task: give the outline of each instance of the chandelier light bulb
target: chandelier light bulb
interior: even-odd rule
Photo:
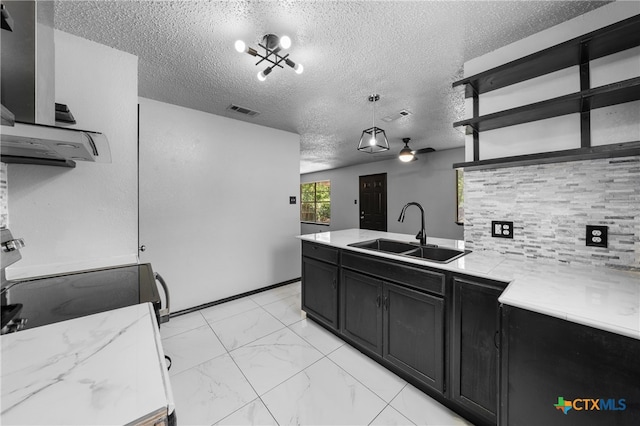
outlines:
[[[269,67],[257,74],[257,76],[260,81],[264,81],[266,80],[266,76],[270,74],[273,68]]]
[[[376,144],[376,140],[374,136],[373,135],[369,141],[369,145],[371,146],[375,146]]]
[[[286,49],[290,48],[292,43],[290,38],[286,35],[281,37],[280,38],[279,44],[282,49]]]
[[[298,74],[304,73],[303,72],[304,68],[302,64],[298,63],[294,68],[294,71]]]
[[[246,44],[241,40],[237,40],[235,43],[235,48],[237,52],[241,53],[246,52]]]

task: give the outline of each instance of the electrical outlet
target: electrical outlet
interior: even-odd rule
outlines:
[[[586,246],[600,247],[607,248],[608,246],[608,226],[586,225]]]
[[[513,239],[513,222],[507,221],[491,221],[491,233],[492,237]]]

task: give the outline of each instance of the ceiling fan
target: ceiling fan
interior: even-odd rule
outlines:
[[[410,138],[403,138],[402,140],[405,145],[403,149],[400,152],[399,158],[404,162],[416,161],[418,159],[417,155],[427,153],[434,152],[436,149],[429,147],[416,150],[411,150],[408,145]]]

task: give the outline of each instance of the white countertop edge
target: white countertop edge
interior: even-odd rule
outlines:
[[[158,356],[158,366],[162,377],[167,403],[167,414],[169,415],[175,411],[175,404],[168,370],[166,366],[165,356],[161,341],[161,337],[159,327],[155,320],[153,321],[154,335],[154,339]],[[149,306],[151,316],[155,319],[155,312],[151,303],[147,302]]]

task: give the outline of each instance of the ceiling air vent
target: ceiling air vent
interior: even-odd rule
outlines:
[[[252,117],[260,114],[260,112],[256,111],[240,106],[232,104],[231,103],[227,109],[245,115],[250,116]]]
[[[391,122],[401,118],[413,114],[405,108],[397,113],[392,114],[381,119],[386,122]]]

